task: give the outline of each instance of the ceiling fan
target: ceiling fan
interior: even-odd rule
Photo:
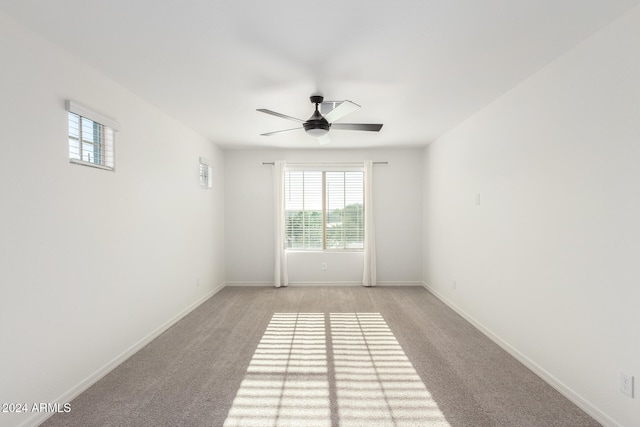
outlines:
[[[257,111],[283,118],[301,123],[302,127],[288,129],[260,134],[263,136],[270,136],[278,133],[301,129],[311,136],[318,138],[320,145],[324,145],[331,142],[328,133],[330,129],[345,130],[368,131],[378,132],[382,128],[383,124],[345,123],[334,123],[335,121],[356,110],[361,107],[359,105],[347,100],[341,102],[334,108],[323,116],[319,111],[319,107],[323,102],[324,98],[320,95],[312,95],[310,98],[311,103],[315,104],[315,111],[308,120],[303,120],[266,109],[257,109]]]

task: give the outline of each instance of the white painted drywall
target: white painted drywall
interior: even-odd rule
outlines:
[[[422,239],[421,200],[422,170],[421,149],[369,150],[330,150],[229,150],[225,152],[225,181],[226,279],[228,283],[257,284],[273,283],[273,264],[274,256],[272,166],[261,164],[278,160],[286,160],[290,162],[342,162],[370,160],[379,161],[389,161],[387,165],[374,165],[374,204],[376,219],[378,281],[384,283],[415,283],[421,281]],[[288,254],[290,283],[362,283],[362,253],[298,252]],[[327,262],[327,271],[321,271],[322,262]],[[309,138],[302,133],[300,138]]]
[[[54,402],[187,308],[224,283],[224,198],[223,151],[81,62],[0,14],[0,199],[0,402]],[[116,173],[77,165],[68,162],[66,98],[71,98],[117,119],[123,128],[116,134]],[[199,189],[199,156],[213,161],[214,181],[212,190]],[[0,425],[15,425],[30,416],[0,414]]]
[[[621,370],[640,379],[640,272],[638,265],[640,252],[640,10],[636,8],[544,68],[431,145],[424,151],[424,281],[450,302],[545,371],[607,425],[640,426],[640,398],[632,399],[618,391]]]

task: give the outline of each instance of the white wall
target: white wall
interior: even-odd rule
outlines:
[[[640,250],[640,7],[635,9],[555,61],[425,149],[424,156],[424,278],[429,287],[508,346],[526,362],[607,425],[640,426],[640,399],[624,395],[618,391],[621,370],[640,380],[640,272],[638,265]],[[480,205],[475,205],[475,195],[480,193]]]
[[[378,281],[384,284],[415,283],[421,280],[422,239],[421,200],[422,166],[421,149],[373,150],[293,150],[281,151],[273,150],[225,151],[225,173],[226,275],[227,283],[252,284],[273,283],[273,263],[274,257],[272,167],[261,163],[277,160],[286,160],[292,162],[341,162],[370,160],[379,161],[389,161],[388,165],[374,165],[374,206],[376,218]],[[289,278],[292,283],[362,283],[362,253],[299,252],[289,254]],[[321,262],[327,262],[327,271],[321,271]]]
[[[0,14],[0,190],[0,402],[53,402],[78,390],[112,361],[198,301],[215,291],[224,282],[223,151],[81,62]],[[123,128],[116,136],[116,173],[68,163],[67,116],[63,101],[69,97],[116,118]],[[198,162],[199,155],[214,161],[214,189],[199,189]],[[0,425],[16,425],[28,417],[0,414]]]

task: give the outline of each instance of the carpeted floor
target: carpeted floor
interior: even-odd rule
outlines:
[[[421,287],[327,287],[251,288],[234,287],[224,289],[71,402],[72,412],[55,414],[42,425],[49,426],[318,426],[449,426],[453,427],[594,426],[600,425]]]

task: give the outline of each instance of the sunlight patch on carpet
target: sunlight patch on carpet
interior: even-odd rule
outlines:
[[[379,313],[331,313],[330,318],[337,404],[341,427],[360,426],[428,426],[449,427],[448,423],[386,323]]]
[[[333,418],[341,427],[364,426],[426,426],[449,427],[448,423],[380,313],[333,313],[329,314],[330,332],[325,329],[325,313],[275,313],[272,318],[253,356],[224,424],[225,427],[258,426],[331,427]]]
[[[325,319],[323,313],[275,313],[272,318],[255,352],[224,424],[225,427],[238,426],[285,426],[300,427],[309,426],[316,427],[331,426],[331,416],[327,372]]]

